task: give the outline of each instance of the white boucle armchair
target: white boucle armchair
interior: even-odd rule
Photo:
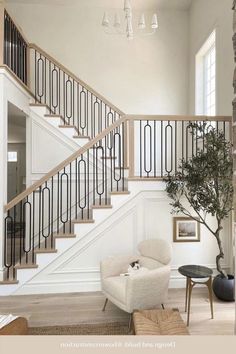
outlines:
[[[131,314],[134,310],[155,308],[161,305],[164,309],[164,304],[167,298],[170,275],[170,264],[172,252],[171,245],[166,241],[162,239],[151,239],[143,241],[138,245],[139,255],[116,256],[110,257],[101,262],[101,282],[102,290],[106,298],[106,299],[103,309],[104,312],[108,299],[110,301],[123,310]],[[120,276],[121,273],[127,272],[129,263],[137,260],[139,260],[140,265],[149,269],[144,272],[137,272],[137,274],[129,276]]]

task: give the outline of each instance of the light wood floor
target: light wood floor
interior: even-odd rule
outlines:
[[[108,301],[105,313],[101,311],[105,298],[99,291],[92,293],[55,294],[0,297],[0,314],[9,313],[23,316],[27,318],[31,327],[39,326],[68,325],[86,323],[117,322],[128,322],[128,315]],[[210,319],[210,309],[206,288],[194,288],[192,295],[192,301],[189,333],[195,335],[233,335],[234,331],[235,309],[234,303],[227,303],[214,299],[214,320]],[[168,303],[164,304],[166,308],[178,308],[183,319],[186,321],[186,316],[184,309],[185,289],[170,289]]]

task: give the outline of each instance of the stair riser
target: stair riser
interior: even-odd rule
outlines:
[[[76,132],[74,128],[60,128],[58,127],[63,134],[72,139],[73,139],[74,142],[75,138],[74,140],[73,137],[74,136]]]
[[[80,146],[82,147],[83,146],[89,142],[89,139],[85,139],[81,138],[83,139],[77,138],[73,138],[74,142],[75,142]]]
[[[45,117],[46,121],[52,125],[56,127],[57,127],[61,124],[61,120],[58,116],[58,118],[51,118]]]
[[[43,116],[49,113],[48,109],[44,106],[30,106],[30,109],[37,114],[42,117],[45,117]]]

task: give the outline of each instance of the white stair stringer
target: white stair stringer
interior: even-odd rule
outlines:
[[[69,250],[73,251],[73,247],[77,244],[77,252],[79,247],[83,247],[84,243],[93,241],[93,238],[97,237],[91,234],[97,227],[101,228],[105,222],[108,219],[127,203],[137,196],[141,191],[160,190],[164,190],[164,182],[139,182],[129,181],[128,185],[130,194],[119,194],[111,195],[111,201],[112,209],[97,209],[93,210],[93,215],[94,223],[75,224],[74,227],[75,238],[57,238],[55,241],[55,248],[58,253],[49,253],[37,254],[36,263],[38,264],[38,268],[30,269],[18,269],[17,274],[18,284],[6,284],[0,286],[0,295],[5,296],[13,294],[26,294],[25,289],[27,285],[32,280],[44,269]]]

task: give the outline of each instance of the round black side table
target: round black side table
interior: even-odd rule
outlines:
[[[213,303],[212,282],[212,275],[213,271],[209,268],[204,266],[194,265],[186,265],[178,268],[179,273],[184,276],[186,277],[186,286],[185,307],[185,313],[187,310],[187,326],[189,326],[190,313],[191,297],[193,287],[197,284],[203,284],[207,286],[208,288],[209,297],[211,312],[211,317],[213,320]],[[192,280],[192,278],[198,279],[207,278],[209,278],[204,282],[203,282]]]

